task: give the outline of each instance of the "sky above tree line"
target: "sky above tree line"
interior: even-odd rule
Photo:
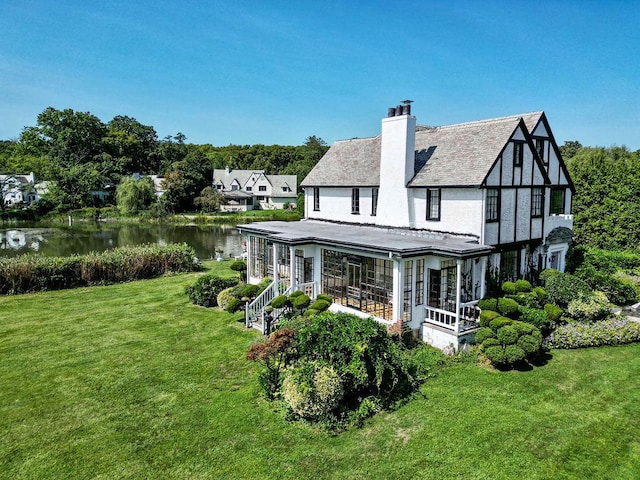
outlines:
[[[0,0],[0,139],[17,138],[24,126],[35,125],[37,115],[49,106],[90,112],[106,122],[117,115],[127,115],[155,128],[160,138],[182,131],[191,143],[232,144],[302,144],[307,136],[318,135],[330,144],[339,139],[377,135],[388,107],[410,98],[419,124],[444,125],[541,110],[545,110],[558,143],[573,139],[590,146],[625,145],[633,150],[640,149],[640,1],[609,0],[520,2],[516,1],[336,1],[244,0],[199,2],[137,1]]]

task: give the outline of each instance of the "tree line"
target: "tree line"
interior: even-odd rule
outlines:
[[[37,116],[36,126],[25,126],[18,139],[0,141],[0,173],[35,173],[38,181],[46,180],[51,182],[46,204],[57,211],[64,211],[96,205],[96,198],[90,192],[101,191],[115,192],[117,186],[136,173],[143,175],[157,175],[165,178],[165,191],[162,208],[170,212],[190,211],[195,208],[194,202],[204,188],[211,185],[213,170],[228,166],[232,168],[264,170],[268,174],[296,174],[300,182],[328,149],[326,143],[320,137],[310,136],[301,146],[261,145],[232,145],[220,147],[187,143],[187,137],[181,132],[159,139],[153,126],[143,124],[132,117],[119,115],[105,123],[92,113],[49,107]]]

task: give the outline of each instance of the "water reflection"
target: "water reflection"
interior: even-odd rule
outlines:
[[[162,245],[185,242],[193,247],[200,258],[214,258],[220,249],[225,257],[239,255],[242,251],[242,238],[233,225],[197,226],[153,225],[125,225],[121,226],[89,225],[77,225],[72,227],[56,228],[32,228],[24,227],[0,228],[0,256],[8,257],[28,253],[36,253],[47,256],[63,256],[88,253],[94,251],[103,251],[114,247],[147,244],[157,244]]]

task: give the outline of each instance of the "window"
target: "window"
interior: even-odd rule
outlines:
[[[550,214],[565,214],[564,204],[565,205],[565,188],[551,188]]]
[[[265,201],[265,196],[259,196],[257,197],[258,201],[262,202]]]
[[[239,186],[236,184],[232,184],[231,188],[233,192],[234,191],[235,191],[239,189]]]
[[[499,220],[500,200],[499,189],[491,188],[487,189],[486,198],[486,222],[495,222]]]
[[[544,153],[545,142],[543,138],[536,138],[535,141],[535,147],[540,157],[545,165],[548,165],[548,159],[546,159]]]
[[[354,214],[359,214],[359,190],[358,188],[354,188],[352,189],[351,202],[351,213]]]
[[[313,192],[313,207],[314,211],[320,211],[320,200],[319,189],[318,187],[314,187]]]
[[[427,189],[427,209],[426,220],[440,221],[440,189]]]
[[[501,281],[514,281],[518,279],[519,275],[520,266],[519,265],[519,251],[517,250],[503,251],[500,256],[500,277]]]
[[[372,207],[371,214],[372,216],[376,216],[377,212],[378,194],[378,188],[373,188],[372,191]]]
[[[246,191],[252,191],[252,187],[251,186],[247,186],[246,189]]]
[[[519,141],[515,142],[513,142],[513,162],[514,166],[522,166],[523,158],[524,143]]]
[[[260,187],[259,185],[259,191],[262,192],[266,192],[267,188],[265,185],[261,185]]]
[[[416,260],[415,292],[415,305],[423,305],[424,280],[424,259]]]
[[[406,322],[410,322],[412,318],[412,304],[411,300],[412,296],[412,291],[413,283],[412,279],[413,261],[409,260],[410,261],[405,261],[404,281],[403,296],[404,301],[403,316],[403,320]]]
[[[216,189],[219,190],[223,189],[223,185],[219,184],[217,186],[216,184]]]
[[[286,186],[283,186],[282,189],[283,192],[289,192],[291,191],[290,187]]]
[[[531,198],[531,217],[541,217],[543,213],[543,189],[540,187],[534,187],[531,193],[532,197]]]

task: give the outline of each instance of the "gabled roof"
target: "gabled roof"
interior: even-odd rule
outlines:
[[[266,175],[267,179],[271,183],[272,187],[272,196],[277,197],[297,197],[297,175]],[[286,186],[291,190],[288,192],[284,192],[282,188]]]
[[[381,135],[371,138],[344,140],[335,142],[327,152],[320,160],[301,184],[302,187],[309,186],[339,186],[362,187],[379,185],[380,169]]]
[[[214,169],[213,176],[213,183],[217,184],[221,183],[225,188],[230,188],[233,181],[237,180],[239,184],[243,187],[247,184],[252,175],[260,175],[265,172],[262,170],[240,170]]]
[[[522,126],[526,136],[539,123],[545,114],[541,111],[439,127],[416,126],[415,147],[415,156],[416,174],[409,183],[408,187],[480,186],[483,182],[503,149],[518,127]],[[379,185],[381,135],[377,137],[339,141],[333,145],[301,184],[301,186],[338,186],[359,187]],[[543,171],[542,166],[534,151],[534,157]]]

